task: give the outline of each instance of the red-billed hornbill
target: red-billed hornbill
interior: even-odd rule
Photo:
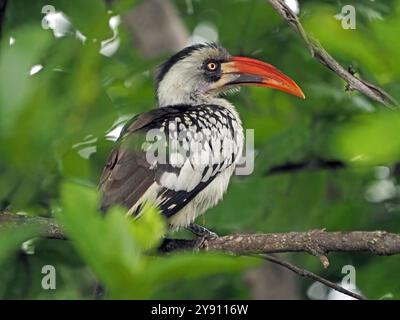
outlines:
[[[238,86],[253,85],[274,88],[304,98],[304,94],[295,82],[269,64],[251,58],[231,56],[225,49],[215,44],[201,44],[188,47],[174,55],[159,68],[156,79],[158,104],[159,108],[140,114],[127,123],[121,133],[117,146],[110,155],[101,177],[100,189],[103,194],[102,209],[106,210],[110,205],[121,204],[129,209],[128,214],[139,217],[144,204],[148,201],[157,205],[171,227],[187,227],[197,234],[207,233],[206,229],[193,224],[195,218],[220,201],[227,188],[231,176],[241,156],[244,140],[242,124],[235,107],[225,99],[221,98],[221,93]],[[166,147],[165,162],[156,157],[149,159],[149,152],[159,155],[151,149],[156,145]],[[153,140],[149,141],[148,132],[153,132]]]

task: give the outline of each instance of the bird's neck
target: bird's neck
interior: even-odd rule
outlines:
[[[184,86],[175,86],[173,87],[160,87],[158,90],[157,95],[159,106],[160,107],[183,104],[190,105],[194,105],[203,104],[206,97],[203,97],[203,95],[189,92]]]
[[[227,100],[223,98],[203,95],[201,94],[189,94],[186,92],[175,88],[174,92],[169,94],[162,94],[158,93],[158,101],[159,107],[163,107],[182,104],[187,105],[217,105],[225,108],[229,110],[235,117],[238,122],[241,123],[238,112],[237,112],[235,107]]]

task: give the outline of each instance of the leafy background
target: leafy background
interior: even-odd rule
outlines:
[[[36,227],[0,230],[0,297],[4,299],[91,299],[97,278],[107,286],[110,298],[221,298],[226,299],[267,297],[282,285],[268,280],[272,272],[269,265],[255,259],[206,254],[184,253],[166,257],[158,257],[154,251],[165,230],[165,223],[153,208],[148,208],[148,220],[126,221],[120,208],[115,208],[103,220],[97,212],[98,197],[96,188],[101,171],[113,143],[105,137],[122,120],[155,107],[152,71],[173,51],[146,57],[123,19],[118,31],[120,42],[118,50],[110,57],[99,54],[101,41],[113,36],[108,22],[113,15],[125,15],[142,1],[121,1],[13,0],[8,3],[1,41],[0,58],[0,209],[31,215],[54,216],[64,225],[72,241],[38,239]],[[400,143],[398,137],[400,114],[395,110],[389,110],[357,93],[344,91],[345,83],[311,58],[305,45],[263,0],[176,0],[170,2],[176,7],[179,18],[194,39],[205,26],[212,32],[200,34],[203,38],[213,37],[233,54],[249,55],[272,63],[299,83],[308,97],[303,101],[279,92],[257,88],[246,88],[229,98],[237,106],[246,128],[255,129],[256,165],[252,176],[233,177],[224,201],[197,221],[218,233],[300,231],[318,228],[333,230],[369,230],[382,229],[398,233],[400,226],[400,196],[397,181],[400,175]],[[366,79],[378,83],[400,101],[400,44],[397,39],[400,28],[400,1],[323,1],[307,0],[300,3],[300,17],[305,27],[345,66],[351,66]],[[400,282],[394,280],[398,272],[400,256],[377,257],[366,254],[330,254],[331,268],[324,270],[316,258],[301,254],[289,254],[284,257],[334,281],[341,281],[342,267],[349,264],[355,266],[357,288],[368,298],[400,298]],[[75,28],[87,37],[84,45],[70,29],[65,36],[56,38],[51,30],[42,28],[42,6],[50,4],[64,13]],[[280,297],[309,298],[312,281],[284,276],[292,284]],[[357,30],[344,30],[334,16],[349,2],[357,8]],[[57,271],[57,290],[43,290],[41,285],[43,265],[54,265]],[[296,163],[307,164],[300,171],[276,171],[277,166]],[[252,272],[260,282],[265,277],[264,293],[257,295],[250,276]],[[319,168],[321,160],[343,161],[344,168]],[[41,64],[43,69],[30,76],[32,66]],[[190,237],[187,232],[171,235]]]

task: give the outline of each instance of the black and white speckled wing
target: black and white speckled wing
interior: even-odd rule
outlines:
[[[151,201],[156,203],[166,217],[170,217],[177,213],[222,172],[235,163],[240,155],[243,141],[241,135],[236,135],[237,124],[234,115],[227,109],[214,105],[202,105],[196,106],[181,105],[151,110],[132,119],[124,128],[116,148],[110,155],[100,181],[100,189],[103,193],[102,210],[107,209],[110,205],[118,203],[128,208],[131,214],[138,214],[144,201]]]

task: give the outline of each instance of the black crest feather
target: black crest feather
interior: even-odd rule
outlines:
[[[179,61],[185,58],[195,51],[208,47],[211,48],[216,48],[214,49],[220,48],[216,43],[210,42],[212,43],[207,43],[197,44],[190,46],[186,47],[174,55],[169,58],[169,59],[159,66],[158,71],[157,69],[155,80],[156,78],[156,85],[158,86],[166,74],[174,64],[175,64]]]

